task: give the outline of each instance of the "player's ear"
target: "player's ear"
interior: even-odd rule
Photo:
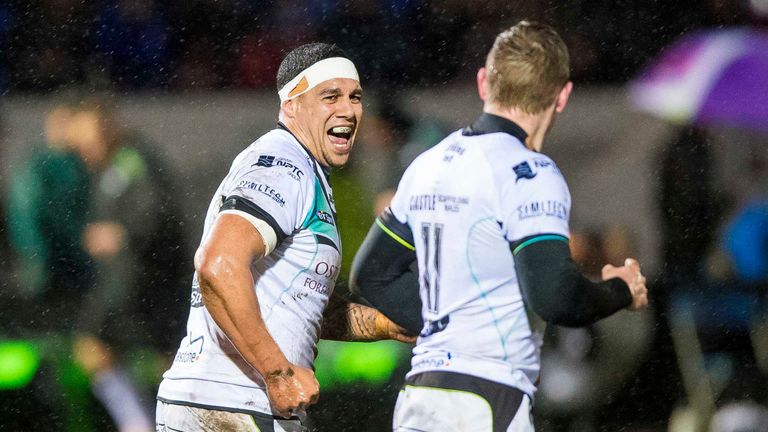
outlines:
[[[477,75],[477,82],[478,92],[480,99],[484,102],[488,99],[487,82],[487,67],[483,67],[478,70]]]
[[[294,118],[296,114],[297,105],[296,98],[292,98],[294,99],[289,99],[281,103],[281,112],[288,118]]]
[[[567,104],[568,100],[573,88],[573,83],[569,80],[561,90],[557,97],[556,102],[556,112],[561,113],[564,109]]]

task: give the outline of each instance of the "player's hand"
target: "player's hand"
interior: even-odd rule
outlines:
[[[406,329],[396,324],[379,311],[375,318],[375,329],[376,339],[391,339],[406,343],[416,343],[416,335],[410,335]]]
[[[287,369],[272,373],[266,374],[265,379],[267,393],[273,412],[282,417],[286,418],[290,418],[295,411],[300,411],[317,402],[319,397],[319,384],[315,377],[314,372],[310,369],[294,365],[290,365]]]
[[[636,259],[627,258],[623,267],[616,267],[609,264],[603,267],[602,272],[603,281],[617,277],[623,280],[629,287],[632,297],[632,303],[626,308],[634,311],[646,308],[648,304],[647,289],[645,285],[646,279],[642,274],[640,270],[640,265]]]

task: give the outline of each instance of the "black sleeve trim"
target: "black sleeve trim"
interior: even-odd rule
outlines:
[[[589,325],[630,305],[632,298],[629,288],[623,280],[617,278],[595,283],[584,277],[570,257],[570,251],[566,242],[553,238],[538,240],[543,236],[533,236],[516,241],[509,246],[514,252],[514,260],[519,284],[524,301],[533,311],[546,321],[553,324],[573,327]]]
[[[233,195],[224,199],[224,201],[219,211],[230,210],[235,210],[242,211],[266,222],[274,231],[277,239],[277,243],[275,247],[279,246],[288,235],[282,229],[272,216],[256,204],[240,196]]]
[[[406,329],[413,334],[418,334],[423,326],[421,315],[421,301],[419,295],[418,270],[416,266],[416,252],[401,242],[406,234],[390,221],[386,225],[390,231],[386,232],[378,222],[372,226],[354,258],[350,274],[350,288],[352,292],[359,295],[393,321]],[[392,228],[398,229],[396,238],[391,235]],[[412,236],[409,230],[407,236],[409,240]]]

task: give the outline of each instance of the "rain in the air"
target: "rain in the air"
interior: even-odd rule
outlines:
[[[768,0],[522,0],[5,0],[0,11],[0,432],[219,432],[768,432]]]

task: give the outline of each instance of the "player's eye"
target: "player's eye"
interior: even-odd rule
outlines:
[[[350,96],[350,100],[354,103],[360,103],[362,98],[362,96],[358,94],[354,95],[352,95]]]
[[[327,102],[334,102],[338,99],[338,95],[328,95],[323,98],[323,100]]]

